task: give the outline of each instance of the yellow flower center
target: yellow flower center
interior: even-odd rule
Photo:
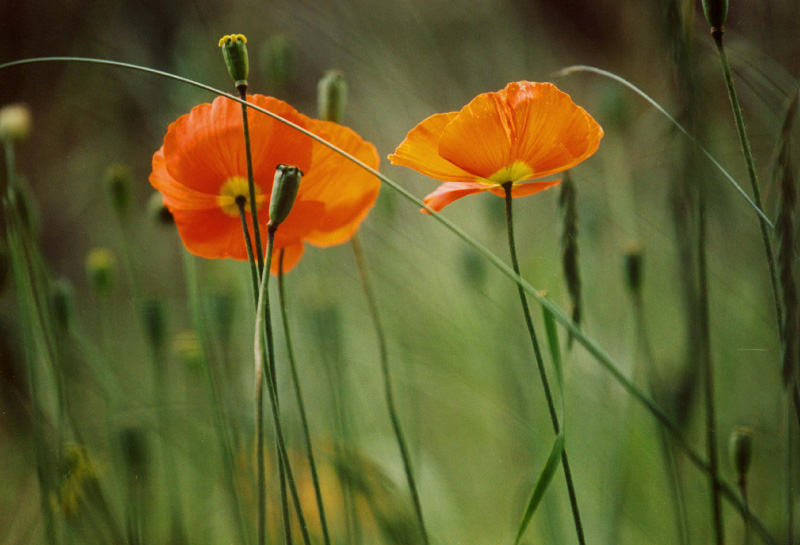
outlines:
[[[245,212],[250,213],[249,192],[247,179],[241,176],[236,175],[227,179],[221,188],[217,200],[218,204],[223,211],[227,214],[234,217],[239,217],[239,202],[243,203]],[[255,190],[257,207],[260,208],[261,204],[266,200],[266,196],[262,192],[257,184]]]
[[[515,183],[529,179],[533,176],[534,172],[532,168],[522,160],[516,160],[512,165],[502,168],[487,178],[491,182],[500,185],[509,182]]]

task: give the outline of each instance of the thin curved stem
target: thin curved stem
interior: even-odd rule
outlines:
[[[251,274],[251,279],[254,296],[254,305],[257,305],[259,278],[257,266],[255,261],[249,229],[247,224],[244,205],[245,205],[244,199],[238,196],[235,202],[238,208],[242,226],[248,260],[250,264]]]
[[[419,496],[413,473],[410,456],[395,406],[388,357],[388,351],[385,333],[379,315],[376,296],[371,284],[366,266],[366,262],[358,236],[354,235],[351,242],[363,288],[368,302],[369,311],[372,318],[378,341],[382,374],[383,374],[385,396],[390,419],[401,456],[405,474],[424,544],[428,545],[429,541],[425,525]]]
[[[290,127],[327,147],[376,177],[415,206],[429,212],[431,217],[484,257],[496,269],[520,287],[541,306],[549,311],[560,324],[582,344],[587,351],[611,376],[624,390],[646,408],[657,421],[674,436],[676,443],[694,465],[706,474],[710,471],[708,464],[684,438],[681,429],[662,408],[627,377],[613,359],[596,341],[584,334],[559,306],[540,294],[538,290],[516,273],[499,257],[466,233],[463,229],[429,207],[421,200],[392,180],[357,158],[319,136],[276,114],[212,87],[177,75],[141,66],[109,60],[78,57],[38,57],[0,64],[0,70],[23,65],[48,62],[71,62],[111,66],[148,73],[181,82],[239,102]],[[751,512],[746,513],[741,498],[730,483],[721,480],[721,491],[724,496],[738,512],[749,519],[757,530],[763,541],[769,545],[777,545],[777,541],[770,533],[763,522]],[[679,125],[681,129],[716,166],[760,215],[769,221],[763,213],[755,207],[750,198],[716,160]],[[619,81],[634,89],[663,111],[656,103],[632,84],[613,74],[591,67],[584,67],[566,69],[571,70],[583,69],[600,73]]]
[[[745,127],[741,108],[735,88],[730,67],[723,43],[723,29],[713,29],[712,33],[719,55],[723,73],[746,165],[755,204],[759,210],[763,210],[762,202],[755,164]],[[778,286],[775,258],[768,230],[768,220],[759,215],[759,224],[766,255],[769,272],[779,332],[782,330],[783,311]]]
[[[686,136],[715,167],[754,210],[770,229],[774,229],[774,225],[759,206],[755,203],[745,191],[711,154],[705,147],[700,144],[694,136],[660,105],[643,91],[625,79],[615,74],[595,67],[583,65],[574,65],[563,69],[552,75],[556,78],[566,76],[578,72],[589,72],[598,74],[618,82],[627,87],[643,98],[670,121],[680,132]]]
[[[544,391],[552,424],[555,434],[559,435],[561,430],[555,405],[548,381],[541,351],[535,331],[526,295],[522,287],[518,285],[518,290],[528,332],[532,343],[538,370]],[[563,448],[561,458],[572,512],[579,544],[585,545],[585,539],[566,448]],[[513,229],[512,202],[512,183],[508,182],[502,185],[505,193],[505,205],[508,240],[513,269],[516,274],[520,274]]]
[[[300,381],[295,359],[288,320],[285,292],[284,271],[284,249],[280,249],[279,258],[278,288],[281,313],[289,363],[295,395],[299,410],[309,465],[313,483],[323,536],[324,545],[331,545],[330,536],[314,454]]]

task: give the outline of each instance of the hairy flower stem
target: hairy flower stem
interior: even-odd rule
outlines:
[[[264,445],[264,430],[263,417],[264,407],[263,384],[264,380],[263,373],[263,357],[257,357],[256,361],[254,382],[255,386],[255,404],[256,408],[255,421],[256,428],[257,466],[257,541],[257,545],[265,545],[266,533],[266,513],[267,509],[266,494],[266,463]],[[245,210],[245,197],[239,196],[235,201],[238,207],[243,230],[246,249],[250,266],[255,308],[258,310],[259,288],[259,278],[257,264],[254,257],[249,229],[246,221]]]
[[[284,270],[284,253],[282,249],[279,254],[279,270],[278,279],[280,307],[288,356],[296,400],[298,405],[309,465],[313,483],[323,536],[324,545],[331,545],[331,541],[323,501],[317,468],[315,460],[304,402],[292,344],[288,319],[285,293]]]
[[[546,373],[540,348],[535,331],[525,292],[522,287],[518,285],[518,290],[528,332],[532,343],[539,373],[544,391],[554,432],[558,436],[561,428]],[[573,482],[566,449],[562,450],[562,463],[578,540],[580,545],[586,544]],[[516,251],[513,226],[512,205],[512,183],[508,182],[502,185],[505,192],[505,207],[508,238],[513,270],[520,277],[520,271]]]
[[[245,208],[244,209],[245,201],[244,197],[238,196],[235,202],[238,208],[243,230],[246,249],[251,270],[251,278],[254,297],[254,305],[257,305],[259,281],[259,275],[256,262],[254,257],[252,244],[249,229],[246,221]]]
[[[724,530],[721,511],[720,482],[714,395],[714,377],[711,357],[709,315],[709,307],[706,248],[705,188],[701,182],[698,203],[698,266],[699,288],[699,318],[701,363],[704,375],[704,394],[705,404],[707,453],[709,461],[709,478],[712,491],[712,510],[716,544],[724,545]]]
[[[757,208],[763,212],[763,208],[756,169],[745,127],[740,105],[733,81],[731,70],[723,44],[723,28],[713,28],[711,32],[717,48],[728,93],[752,189],[754,202]],[[769,234],[769,227],[764,218],[759,215],[759,223],[768,265],[779,332],[782,330],[782,322],[783,310],[779,294],[774,252],[772,246]]]
[[[242,104],[242,111],[246,158],[250,207],[251,216],[253,221],[253,229],[259,277],[264,272],[264,260],[260,230],[258,218],[253,169],[252,162],[251,143],[249,129],[247,106]],[[247,83],[237,85],[237,91],[241,99],[246,102],[247,98]]]
[[[261,279],[256,313],[255,336],[254,348],[256,365],[257,395],[260,399],[260,405],[263,410],[263,381],[266,379],[272,412],[278,453],[278,459],[285,473],[289,489],[292,495],[298,520],[305,545],[311,545],[311,541],[292,470],[290,465],[279,415],[277,385],[274,372],[275,365],[274,344],[271,321],[268,287],[275,234],[277,226],[271,223],[267,227],[268,240],[265,271]],[[287,544],[291,543],[290,527],[288,523],[288,505],[283,501],[285,533]],[[264,373],[264,359],[265,351],[262,345],[262,338],[266,338],[266,348],[267,364],[273,372]],[[262,426],[259,430],[262,440],[260,446],[263,456],[263,411],[262,412]],[[281,494],[285,494],[285,490],[282,486]]]
[[[385,396],[391,422],[401,456],[405,473],[419,525],[424,545],[428,545],[429,541],[425,525],[419,496],[413,474],[410,456],[395,406],[388,359],[388,351],[385,333],[379,315],[375,293],[371,284],[366,266],[366,262],[358,236],[354,235],[351,241],[357,266],[378,340],[381,366],[384,382]]]

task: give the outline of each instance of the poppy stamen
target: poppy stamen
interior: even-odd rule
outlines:
[[[244,177],[236,175],[227,179],[220,189],[217,199],[218,204],[223,211],[230,216],[239,218],[239,204],[245,205],[245,211],[250,214],[249,201],[250,203],[249,195],[248,180]],[[257,209],[266,199],[266,197],[257,185],[255,189]]]

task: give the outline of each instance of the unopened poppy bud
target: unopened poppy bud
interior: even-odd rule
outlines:
[[[31,117],[29,108],[22,104],[12,104],[0,108],[0,141],[4,141],[13,143],[17,143],[25,140],[30,133],[31,125]]]
[[[303,173],[298,167],[280,164],[276,168],[269,209],[270,223],[275,228],[287,218],[295,202]]]
[[[749,469],[752,459],[752,429],[741,427],[737,427],[732,431],[730,439],[730,451],[731,459],[737,474],[737,476],[740,480],[745,477]]]
[[[64,278],[53,282],[51,287],[50,298],[53,316],[56,325],[61,333],[68,333],[73,319],[74,299],[74,293],[71,285]]]
[[[157,225],[170,226],[174,225],[174,217],[163,201],[163,197],[160,192],[155,192],[150,198],[147,205],[147,211],[148,215]]]
[[[712,30],[718,29],[720,30],[723,28],[727,18],[729,1],[727,0],[702,0],[703,9],[708,23]]]
[[[148,461],[148,447],[145,435],[142,430],[136,427],[126,427],[120,433],[120,444],[124,461],[128,467],[136,473],[139,473],[146,468]],[[144,477],[144,475],[139,476]]]
[[[106,248],[95,248],[87,254],[86,266],[88,281],[91,288],[100,296],[108,296],[113,286],[116,269],[116,261],[112,252]]]
[[[347,100],[347,84],[342,73],[335,70],[328,70],[318,84],[318,107],[319,117],[323,120],[341,123],[343,119]]]
[[[247,41],[245,36],[241,34],[227,35],[220,39],[219,46],[222,50],[223,56],[229,73],[234,81],[237,88],[240,86],[246,86],[249,73],[249,65],[248,54],[246,44]]]
[[[191,330],[187,330],[179,333],[173,338],[172,348],[177,358],[188,370],[193,372],[201,369],[204,359],[203,347],[195,331]]]
[[[624,262],[626,282],[629,289],[634,293],[638,293],[641,288],[643,272],[643,259],[641,247],[637,245],[631,245],[625,253]]]
[[[113,165],[106,170],[104,177],[104,181],[112,209],[121,218],[126,217],[130,208],[131,199],[132,177],[131,171],[127,166],[121,165]]]
[[[164,346],[166,335],[166,322],[164,308],[162,302],[157,299],[148,299],[144,304],[143,310],[146,333],[149,341],[155,352],[160,352]]]
[[[291,77],[292,67],[292,58],[291,47],[286,37],[282,35],[274,35],[262,48],[261,53],[261,57],[266,59],[266,71],[269,79],[269,83],[274,93],[282,93],[288,84]]]

